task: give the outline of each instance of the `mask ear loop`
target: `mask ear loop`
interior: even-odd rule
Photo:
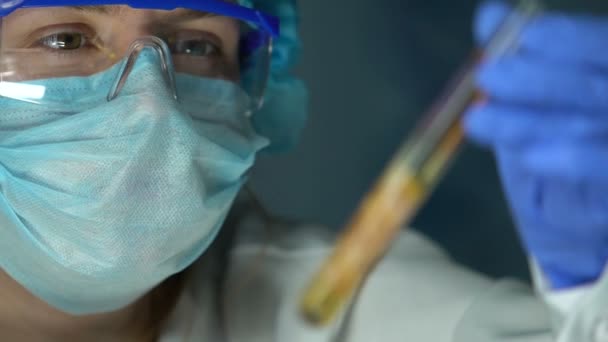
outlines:
[[[123,63],[119,72],[118,76],[107,97],[107,101],[109,102],[115,99],[119,94],[123,88],[129,76],[132,71],[137,60],[142,51],[146,48],[151,48],[156,51],[160,59],[160,64],[165,80],[171,91],[173,98],[177,101],[178,99],[173,64],[170,51],[166,43],[160,38],[152,36],[143,37],[133,42],[127,53],[128,57]]]

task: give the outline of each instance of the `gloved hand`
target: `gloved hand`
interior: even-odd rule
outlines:
[[[465,130],[471,139],[492,149],[495,154],[506,194],[525,247],[541,268],[554,289],[563,289],[596,281],[602,274],[608,258],[608,17],[547,12],[532,21],[521,35],[516,51],[499,59],[485,61],[478,72],[478,85],[488,96],[487,103],[474,106],[465,118]],[[511,8],[496,1],[481,7],[476,23],[476,36],[481,41],[486,41]]]

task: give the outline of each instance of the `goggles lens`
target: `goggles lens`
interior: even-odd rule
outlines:
[[[171,11],[139,9],[114,5],[108,6],[75,6],[20,9],[1,19],[0,56],[0,96],[48,105],[62,105],[54,103],[52,98],[46,98],[37,81],[47,79],[71,77],[87,77],[110,69],[130,55],[133,43],[144,37],[155,37],[165,44],[172,63],[170,72],[206,78],[226,80],[237,84],[249,95],[252,109],[257,109],[261,104],[270,62],[271,36],[251,23],[230,17],[186,9],[179,9]],[[37,86],[27,87],[28,81]]]

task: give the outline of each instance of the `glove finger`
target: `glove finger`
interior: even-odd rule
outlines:
[[[566,14],[562,13],[553,13],[540,16],[532,20],[523,32],[520,38],[520,48],[535,55],[555,61],[579,64],[585,64],[601,68],[608,68],[608,49],[606,49],[606,38],[608,34],[608,18],[599,16]]]
[[[480,68],[476,78],[479,86],[490,98],[503,102],[553,108],[591,110],[608,110],[608,74],[596,70],[588,71],[576,66],[566,65],[566,66],[539,60],[531,56],[518,55],[509,56],[483,64]]]
[[[602,187],[608,187],[608,146],[607,142],[596,139],[592,139],[588,141],[564,141],[555,139],[555,141],[548,141],[531,145],[520,149],[521,166],[529,172],[539,177],[544,177],[562,182],[587,183]]]
[[[529,169],[516,150],[511,149],[507,154],[501,149],[497,156],[498,166],[506,193],[511,201],[512,208],[518,217],[525,220],[521,225],[535,229],[546,226],[551,226],[553,231],[576,241],[581,239],[585,236],[596,236],[608,226],[608,190],[605,185],[589,181],[567,181],[560,177],[549,177]]]
[[[547,12],[542,15],[532,19],[522,33],[519,42],[520,49],[543,58],[555,61],[589,65],[602,68],[608,67],[608,51],[605,47],[605,38],[608,34],[608,18],[603,16],[579,15],[556,12]],[[480,6],[477,12],[474,29],[476,39],[479,44],[486,44],[498,27],[513,10],[513,7],[502,1],[488,1]]]
[[[477,43],[481,45],[485,45],[496,31],[500,25],[510,13],[512,11],[512,7],[503,1],[494,0],[485,2],[478,7],[475,17],[474,26],[474,32]]]
[[[583,112],[575,112],[555,110],[547,110],[540,112],[529,107],[512,106],[499,103],[495,101],[491,101],[485,104],[472,107],[464,117],[463,125],[467,136],[475,142],[483,146],[519,146],[526,147],[531,144],[542,143],[552,143],[558,140],[575,143],[580,141],[603,138],[608,135],[608,120],[600,120],[594,115]]]

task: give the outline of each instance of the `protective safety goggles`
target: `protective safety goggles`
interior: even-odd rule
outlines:
[[[251,111],[261,106],[268,76],[273,38],[279,34],[279,22],[277,18],[226,0],[181,0],[177,1],[143,0],[106,1],[100,0],[16,0],[12,1],[0,1],[0,96],[50,106],[63,106],[50,95],[54,89],[45,89],[40,80],[89,76],[102,72],[117,69],[113,84],[100,84],[99,87],[107,87],[106,101],[110,101],[118,96],[140,54],[148,48],[157,56],[158,66],[175,97],[192,92],[182,92],[175,80],[180,74],[227,81],[238,85],[249,97]]]

